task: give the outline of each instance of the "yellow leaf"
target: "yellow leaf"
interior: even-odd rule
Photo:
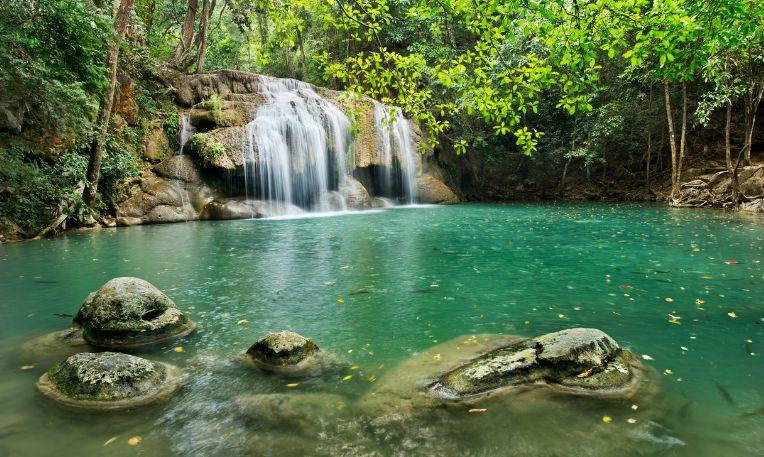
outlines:
[[[735,312],[730,312],[726,314],[731,318],[737,318],[737,316]]]
[[[695,302],[696,304],[697,305],[701,305],[705,303],[703,299],[698,298],[698,300],[697,298]]]
[[[339,303],[344,303],[344,299],[342,298],[338,298],[335,300]]]
[[[612,422],[612,417],[608,416],[603,416],[602,419],[603,422],[608,423]]]
[[[358,365],[354,365],[350,367],[350,370],[356,370],[360,367]]]
[[[31,365],[24,365],[19,367],[19,370],[24,371],[30,370],[36,367],[35,366],[34,364],[33,364],[29,364]]]
[[[347,376],[343,377],[343,381],[347,381],[351,379],[352,379],[352,375],[345,375]]]
[[[669,369],[665,369],[664,372],[664,374],[669,375],[673,374],[673,371]]]
[[[627,421],[630,424],[636,424],[638,422],[637,419],[632,418],[628,418]]]
[[[120,436],[115,436],[110,438],[102,444],[104,445],[102,446],[107,446],[115,442],[119,437]]]
[[[593,372],[593,369],[591,368],[581,373],[576,376],[578,378],[586,378],[590,376]]]
[[[674,301],[673,298],[669,297],[666,297],[665,300],[667,302],[672,302]]]
[[[438,353],[433,356],[433,359],[437,361],[440,360],[441,360],[442,357],[441,354]]]
[[[131,437],[127,442],[130,446],[137,446],[135,445],[141,444],[140,443],[142,439],[140,436],[133,436],[135,437]]]
[[[290,383],[285,385],[287,386],[285,387],[293,388],[298,386],[300,384],[298,383]]]
[[[468,409],[468,413],[473,414],[479,413],[483,413],[487,411],[487,409],[485,408],[474,408],[469,410]]]
[[[244,319],[241,319],[236,322],[238,326],[239,325],[248,323],[248,320]]]
[[[369,382],[373,382],[376,381],[377,377],[375,374],[371,374],[373,375],[369,376],[368,380]]]
[[[184,352],[184,350],[182,346],[178,346],[173,349],[174,352],[179,353]]]

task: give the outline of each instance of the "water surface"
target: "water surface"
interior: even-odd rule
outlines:
[[[191,223],[104,230],[0,247],[0,455],[304,455],[308,452],[323,455],[590,455],[753,456],[764,455],[764,414],[746,414],[764,408],[764,221],[720,212],[669,209],[648,205],[543,204],[400,208],[338,217]],[[179,395],[166,405],[117,415],[83,415],[61,410],[38,395],[33,383],[53,362],[20,350],[26,340],[66,326],[77,310],[86,295],[114,276],[139,276],[161,288],[200,325],[197,334],[144,355],[184,366],[191,378]],[[379,387],[402,378],[426,378],[427,365],[417,362],[469,347],[470,335],[511,334],[531,336],[576,326],[598,327],[642,357],[655,373],[650,396],[621,401],[573,398],[537,393],[485,401],[483,414],[468,414],[469,406],[430,410],[392,402],[389,412],[364,407]],[[310,337],[341,360],[338,370],[303,379],[287,380],[246,369],[231,360],[267,331],[290,329]],[[293,423],[279,423],[280,408],[268,403],[247,416],[232,399],[238,395],[263,393],[318,394],[307,398],[314,412]],[[136,447],[126,443],[133,435],[143,438]]]

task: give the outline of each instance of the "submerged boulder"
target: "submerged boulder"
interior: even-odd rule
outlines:
[[[432,204],[454,204],[459,203],[459,198],[447,185],[440,180],[428,174],[423,174],[417,178],[417,196],[420,202]]]
[[[127,409],[151,404],[169,399],[180,387],[180,369],[171,365],[121,353],[102,352],[100,353],[78,353],[56,365],[38,379],[37,388],[41,393],[55,401],[69,407],[96,410],[112,410]]]
[[[46,360],[59,360],[63,357],[67,357],[80,352],[89,351],[95,349],[82,338],[82,328],[78,325],[74,325],[64,330],[60,330],[42,335],[26,342],[21,346],[19,357],[24,364],[33,363],[39,363]]]
[[[346,415],[348,402],[344,397],[335,394],[323,393],[268,393],[260,394],[242,395],[235,397],[234,401],[244,416],[255,421],[259,424],[265,424],[271,429],[284,429],[310,436],[317,431],[318,426],[321,421],[335,421],[339,417]]]
[[[611,337],[598,329],[574,328],[519,341],[493,350],[443,374],[429,386],[430,391],[441,398],[460,399],[481,395],[498,389],[538,385],[545,385],[560,390],[579,393],[627,395],[635,386],[641,368],[639,360],[628,351],[620,347]]]
[[[251,346],[246,352],[246,359],[262,370],[284,373],[291,373],[300,372],[310,367],[316,360],[320,352],[319,347],[312,341],[296,333],[287,331],[269,333]]]
[[[195,329],[195,324],[185,316],[172,300],[147,281],[131,277],[119,277],[108,281],[98,290],[87,297],[75,319],[75,323],[82,326],[83,339],[94,346],[112,349],[133,349],[156,344],[187,335]]]

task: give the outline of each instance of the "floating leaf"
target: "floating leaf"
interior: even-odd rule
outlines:
[[[177,353],[185,352],[182,346],[178,346],[178,347],[173,348],[173,351]]]
[[[335,300],[339,303],[344,303],[344,299],[342,298],[338,298]]]
[[[296,387],[300,384],[298,383],[290,383],[285,385],[287,386],[285,387],[294,388]]]
[[[487,409],[485,408],[472,408],[474,409],[469,409],[468,412],[470,414],[474,414],[483,413],[487,411]]]
[[[119,437],[120,436],[113,436],[103,443],[103,446],[107,446],[115,442]]]
[[[734,311],[732,312],[727,313],[727,315],[731,318],[736,318],[738,317]]]
[[[605,423],[609,423],[613,421],[612,417],[606,415],[602,417],[602,421]]]
[[[650,355],[644,354],[640,356],[642,357],[642,359],[649,361],[655,360]]]
[[[239,325],[245,324],[249,322],[249,321],[245,319],[241,319],[237,321],[236,324]]]
[[[369,376],[368,380],[369,382],[373,382],[377,380],[377,376],[375,374],[371,374],[373,375]]]
[[[356,370],[360,367],[358,365],[354,365],[350,367],[350,370]]]
[[[30,370],[35,368],[35,365],[33,364],[29,364],[31,365],[24,365],[19,367],[19,370],[24,371]]]
[[[628,418],[627,421],[630,424],[636,424],[638,422],[637,419],[632,418]]]
[[[139,445],[142,439],[140,436],[134,436],[127,440],[128,445],[133,446]]]
[[[342,380],[344,381],[348,381],[348,380],[352,379],[352,375],[348,375],[344,376]]]
[[[639,406],[635,404],[633,404],[632,406],[631,404],[631,409],[636,411],[637,409],[638,411]]]
[[[665,300],[667,302],[673,302],[674,300],[674,299],[670,297],[666,297]]]
[[[725,261],[725,264],[729,265],[733,265],[738,263],[738,261],[733,259],[730,259]]]

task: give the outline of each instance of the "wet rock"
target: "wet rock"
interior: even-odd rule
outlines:
[[[94,350],[82,337],[82,331],[79,325],[75,325],[69,328],[49,333],[25,342],[21,347],[19,357],[23,364],[40,363],[47,360],[59,360],[63,357],[67,357],[76,353]]]
[[[310,367],[317,359],[320,351],[317,345],[312,341],[296,333],[287,331],[270,333],[253,344],[246,352],[246,358],[259,368],[268,371],[284,373],[294,373],[301,372]]]
[[[338,395],[323,393],[274,393],[272,394],[262,394],[244,395],[236,397],[234,401],[245,416],[267,426],[271,429],[285,429],[309,435],[316,431],[319,421],[333,420],[347,412],[348,401],[343,397]]]
[[[459,199],[453,191],[445,184],[441,181],[427,174],[423,174],[417,178],[417,196],[420,202],[434,204],[455,204],[459,202]]]
[[[627,395],[633,392],[642,367],[639,360],[626,350],[621,348],[611,337],[598,329],[574,328],[520,341],[491,351],[440,376],[430,387],[431,392],[440,397],[457,400],[484,394],[495,390],[533,385],[547,385],[556,389],[570,392],[609,395]]]
[[[754,200],[749,202],[745,202],[741,204],[741,210],[744,211],[754,213],[764,213],[764,199]]]
[[[344,198],[348,208],[357,209],[367,208],[371,206],[371,198],[367,190],[361,182],[347,175],[339,187],[339,192]]]
[[[97,410],[116,410],[133,408],[167,400],[180,388],[180,371],[177,367],[121,353],[102,352],[100,353],[79,353],[54,366],[38,380],[37,387],[40,392],[51,399],[68,407]]]
[[[174,155],[153,167],[153,171],[159,176],[166,178],[180,180],[189,183],[197,184],[202,182],[201,174],[197,166],[189,155]]]
[[[212,201],[206,204],[200,216],[201,219],[216,220],[244,219],[253,218],[273,217],[289,214],[297,214],[303,212],[300,208],[294,205],[281,202],[254,200],[243,198],[226,198]]]
[[[187,335],[195,329],[195,324],[185,316],[167,296],[145,280],[129,277],[121,277],[110,280],[97,291],[87,297],[75,319],[75,323],[83,327],[83,339],[94,346],[113,349],[126,349],[139,348],[156,344]]]
[[[251,120],[248,112],[241,103],[229,101],[220,101],[219,106],[213,107],[204,106],[204,102],[197,106],[191,111],[190,118],[191,124],[199,130],[204,131],[227,127],[242,126]]]

